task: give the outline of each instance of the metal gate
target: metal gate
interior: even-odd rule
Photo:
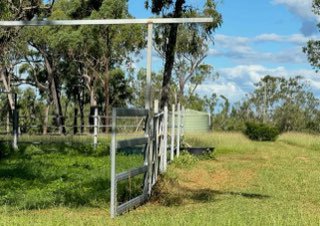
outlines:
[[[162,112],[158,112],[158,102],[155,101],[153,112],[145,109],[133,109],[117,108],[113,109],[112,118],[112,133],[111,152],[110,156],[111,160],[111,196],[110,200],[111,216],[113,218],[117,215],[127,211],[132,208],[140,205],[148,200],[151,195],[153,186],[156,184],[159,174],[166,172],[168,160],[173,160],[175,155],[178,156],[179,154],[181,119],[180,120],[181,113],[180,104],[176,116],[178,116],[178,124],[171,123],[172,131],[170,135],[168,133],[168,108],[165,106]],[[131,169],[127,171],[116,174],[116,154],[118,150],[128,147],[133,147],[139,145],[144,145],[144,163],[139,167]],[[132,139],[121,140],[117,140],[117,127],[116,123],[117,117],[143,117],[145,121],[144,132],[144,136]],[[143,175],[142,194],[124,203],[119,204],[117,197],[118,182],[130,179],[139,175]],[[174,139],[176,133],[177,147],[176,153],[174,153],[174,148],[175,144]],[[171,137],[171,148],[168,147],[168,137]],[[175,117],[174,107],[173,106],[172,116]],[[177,133],[173,132],[177,129]],[[169,151],[171,155],[167,155]]]
[[[134,109],[114,108],[112,115],[112,132],[111,155],[110,154],[111,162],[111,197],[110,201],[111,215],[112,218],[119,214],[124,212],[133,207],[140,205],[145,202],[148,198],[149,194],[148,183],[148,152],[149,146],[151,139],[148,123],[149,123],[149,111],[144,109]],[[144,165],[140,167],[129,170],[129,171],[116,174],[116,153],[118,149],[135,146],[137,145],[144,145]],[[145,117],[145,133],[144,137],[142,137],[126,140],[117,141],[117,137],[116,122],[117,117]],[[118,205],[117,194],[117,188],[118,182],[134,177],[143,174],[144,174],[143,194],[139,196],[134,198],[127,202],[120,205]]]

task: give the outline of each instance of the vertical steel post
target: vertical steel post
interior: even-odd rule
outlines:
[[[150,111],[149,112],[148,121],[146,126],[152,128],[147,130],[148,132],[148,136],[149,136],[147,149],[148,165],[148,193],[149,197],[151,195],[153,170],[153,139],[154,133],[153,129],[152,129],[154,125],[153,120],[151,109],[151,102],[152,98],[151,93],[152,83],[151,85],[152,64],[152,53],[153,23],[151,22],[149,23],[148,24],[148,34],[147,53],[146,82],[145,104],[145,108]]]
[[[19,128],[17,127],[19,127],[18,123],[19,125],[18,118],[18,111],[17,106],[18,108],[17,101],[17,95],[15,92],[14,97],[14,101],[13,118],[13,145],[12,143],[13,149],[18,149],[18,132]]]
[[[211,113],[208,113],[208,120],[209,128],[209,132],[212,128],[213,130],[211,118]]]
[[[145,108],[149,110],[150,110],[151,106],[151,99],[152,101],[151,92],[151,83],[152,65],[152,49],[153,27],[153,23],[148,23],[148,36],[147,53],[147,57],[146,80],[146,84],[145,103]]]
[[[154,155],[153,162],[154,160],[153,170],[154,168],[153,177],[153,181],[152,185],[154,185],[156,183],[158,175],[159,163],[159,125],[159,121],[160,119],[158,115],[159,111],[159,102],[160,101],[156,100],[154,102],[154,137],[153,141],[154,147]]]
[[[147,153],[148,159],[148,195],[151,196],[152,189],[153,175],[153,166],[154,164],[153,159],[154,153],[154,148],[153,144],[155,134],[154,133],[154,122],[153,117],[149,119],[150,121],[148,124],[148,126],[150,126],[149,132],[148,147],[147,152],[148,150],[148,155]],[[151,114],[149,111],[149,115]]]
[[[185,113],[186,111],[184,106],[182,106],[181,115],[181,135],[182,139],[185,133],[185,126],[186,118],[185,114],[186,115]]]
[[[98,139],[98,107],[95,107],[94,114],[94,139],[93,144],[95,149],[97,147]]]
[[[116,172],[116,109],[114,108],[112,112],[112,136],[111,147],[110,151],[111,151],[110,155],[111,163],[111,189],[110,206],[110,210],[111,218],[113,218],[116,216],[117,202],[117,191]]]
[[[172,113],[171,128],[171,145],[170,156],[170,160],[173,161],[174,159],[175,137],[175,106],[173,103],[172,108]]]
[[[180,103],[178,103],[177,112],[177,122],[178,120],[177,125],[177,148],[176,146],[177,150],[177,157],[179,157],[180,153],[180,143],[181,127],[181,107]]]
[[[163,117],[164,122],[163,126],[164,128],[164,132],[163,136],[164,141],[163,150],[163,171],[166,172],[167,168],[167,143],[168,139],[167,141],[168,135],[168,109],[167,104],[164,108],[164,119]]]

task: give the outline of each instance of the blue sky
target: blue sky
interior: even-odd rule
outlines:
[[[252,0],[219,0],[218,3],[218,10],[223,16],[223,24],[216,32],[214,36],[215,44],[211,46],[206,62],[213,65],[215,69],[220,75],[219,79],[215,81],[208,80],[198,88],[198,93],[202,95],[206,94],[209,95],[214,92],[225,95],[233,102],[240,100],[249,92],[253,90],[253,84],[265,75],[283,76],[287,77],[299,75],[304,76],[317,96],[320,97],[320,75],[317,75],[308,63],[306,56],[302,51],[302,48],[310,38],[320,39],[316,26],[320,19],[315,16],[311,10],[312,0],[260,0],[256,1]],[[144,9],[144,0],[129,0],[129,11],[137,18],[143,18],[153,16]],[[162,62],[155,56],[153,70],[159,70],[162,66]],[[188,2],[199,7],[203,5],[203,0],[189,0]],[[143,59],[138,65],[142,65],[145,63]]]

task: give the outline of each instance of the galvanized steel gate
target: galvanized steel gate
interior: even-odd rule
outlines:
[[[166,171],[167,165],[167,158],[168,116],[168,109],[166,106],[163,112],[159,113],[156,109],[154,113],[144,109],[131,109],[117,108],[113,109],[112,120],[112,133],[111,156],[110,154],[111,162],[111,188],[110,209],[111,217],[113,218],[117,215],[122,213],[147,201],[150,196],[152,191],[152,187],[156,184],[158,175]],[[116,174],[116,154],[118,149],[135,146],[137,145],[144,145],[144,165],[121,173]],[[145,117],[145,133],[143,137],[118,141],[116,134],[117,134],[116,121],[117,117]],[[130,179],[141,174],[144,175],[142,194],[120,205],[118,204],[117,193],[118,182]]]

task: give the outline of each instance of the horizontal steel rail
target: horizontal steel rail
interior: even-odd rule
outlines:
[[[127,211],[132,208],[133,208],[142,204],[148,200],[148,194],[143,194],[123,204],[118,206],[117,209],[117,214],[121,214]]]
[[[86,20],[43,20],[21,21],[0,21],[0,26],[5,26],[9,27],[14,26],[58,26],[56,25],[62,26],[66,26],[89,25],[114,25],[137,24],[175,24],[180,23],[178,24],[185,23],[209,23],[213,22],[213,18],[152,18],[148,19],[108,19]]]
[[[117,117],[143,117],[147,116],[149,111],[145,109],[136,109],[120,108],[116,108],[116,113]]]
[[[117,182],[125,180],[136,176],[147,172],[148,167],[147,166],[143,166],[138,168],[137,168],[129,170],[130,171],[120,173],[116,175],[116,178]]]
[[[118,141],[116,147],[118,149],[122,148],[131,147],[139,145],[144,145],[148,143],[148,138],[146,137],[141,137],[143,138],[138,138],[130,139],[126,140]]]

